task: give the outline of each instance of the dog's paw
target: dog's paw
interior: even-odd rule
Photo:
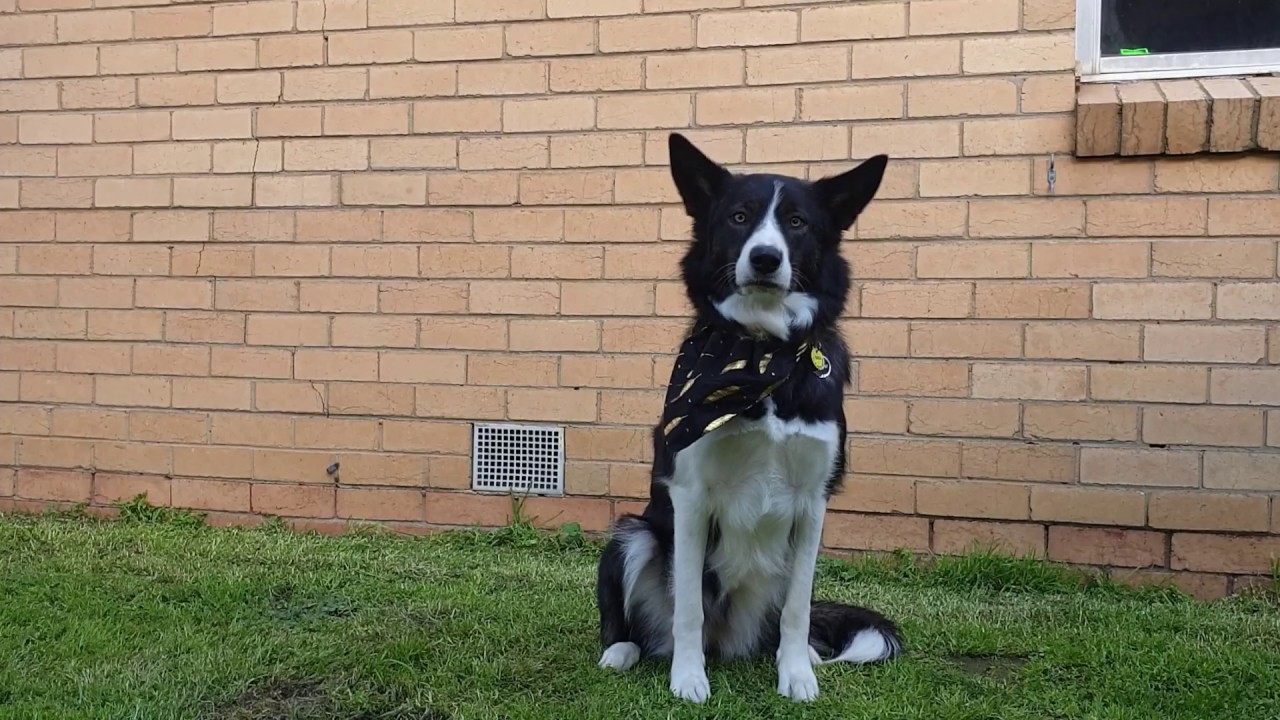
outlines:
[[[670,686],[671,691],[679,698],[699,704],[703,703],[709,698],[710,692],[709,680],[703,667],[682,668],[678,669],[673,667]]]
[[[634,666],[639,659],[641,654],[639,646],[630,642],[618,642],[608,647],[603,653],[598,663],[599,667],[612,669],[622,672],[627,670]]]
[[[795,661],[783,661],[778,664],[778,692],[794,701],[807,702],[816,699],[819,693],[817,679],[811,663],[806,659]]]

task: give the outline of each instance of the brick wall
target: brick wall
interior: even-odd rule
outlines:
[[[1269,571],[1280,538],[1280,283],[1277,279],[1278,159],[1268,154],[1074,161],[1073,3],[1068,0],[946,0],[812,3],[761,0],[273,0],[144,6],[145,0],[0,0],[0,339],[0,508],[69,501],[106,505],[139,493],[233,523],[272,513],[325,529],[353,519],[391,521],[406,529],[505,521],[510,501],[468,493],[469,419],[566,423],[570,499],[531,499],[525,510],[549,525],[572,520],[602,531],[615,513],[637,508],[647,489],[648,433],[687,313],[675,267],[689,231],[664,165],[666,133],[678,128],[729,165],[815,177],[880,151],[894,157],[882,191],[845,245],[859,281],[844,325],[860,362],[847,404],[852,428],[849,489],[835,500],[825,539],[828,548],[960,552],[979,539],[1145,579],[1165,576],[1210,595]]]

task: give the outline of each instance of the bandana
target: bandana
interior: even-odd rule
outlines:
[[[703,436],[717,429],[760,403],[797,372],[812,370],[820,377],[829,377],[832,367],[817,345],[806,341],[797,346],[777,339],[755,339],[734,331],[703,326],[695,329],[682,345],[671,374],[661,425],[662,439],[672,457]]]

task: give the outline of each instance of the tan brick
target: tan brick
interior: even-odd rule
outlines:
[[[98,108],[124,108],[133,106],[137,98],[134,81],[130,78],[95,78],[97,79],[66,80],[62,81],[62,107],[69,109]]]
[[[425,245],[420,248],[419,261],[421,272],[432,277],[445,277],[494,278],[507,277],[509,248],[498,246]]]
[[[666,53],[645,58],[643,72],[638,67],[622,63],[629,58],[614,58],[595,60],[593,65],[585,64],[578,69],[568,65],[563,69],[566,82],[571,68],[591,75],[600,74],[602,80],[591,83],[586,87],[556,88],[557,66],[552,66],[552,90],[567,89],[634,89],[639,87],[639,78],[643,73],[645,88],[664,89],[699,87],[731,87],[741,85],[745,71],[745,56],[741,49]],[[700,69],[695,75],[687,72],[692,63]],[[626,82],[634,79],[634,84]],[[583,85],[579,79],[576,84]]]
[[[1248,156],[1222,158],[1212,157],[1160,160],[1155,165],[1155,188],[1162,192],[1254,192],[1271,190],[1276,186],[1280,166],[1272,158]]]
[[[662,15],[658,16],[602,19],[599,23],[599,50],[604,53],[629,52],[681,49],[693,47],[694,32],[692,18],[688,15]]]
[[[256,410],[270,412],[316,413],[323,412],[326,402],[326,392],[323,385],[305,382],[261,382],[254,382],[254,406]]]
[[[260,102],[275,102],[281,95],[281,75],[276,72],[258,72],[256,73],[243,73],[219,76],[217,82],[217,97],[219,103],[230,104]]]
[[[866,317],[949,318],[961,318],[969,316],[972,299],[972,286],[968,283],[865,283],[862,292],[862,314]]]
[[[1280,405],[1280,368],[1236,369],[1216,368],[1211,371],[1211,381],[1210,398],[1213,403],[1247,405]]]
[[[19,117],[19,141],[24,144],[81,144],[93,142],[93,116],[86,114],[65,114],[51,115],[27,114]]]
[[[652,384],[652,361],[649,357],[620,355],[612,356],[589,356],[567,355],[562,358],[560,365],[560,378],[563,385],[575,387],[624,388],[649,388]]]
[[[471,214],[465,211],[404,209],[383,211],[383,239],[387,242],[469,242],[471,238]]]
[[[746,76],[748,85],[763,85],[846,80],[849,76],[848,50],[843,47],[816,47],[798,46],[757,49],[747,49],[746,54]]]
[[[973,391],[975,397],[1056,400],[1083,400],[1087,393],[1087,375],[1085,367],[1040,365],[1017,365],[986,363],[978,363],[973,366]]]
[[[1096,285],[1094,289],[1094,316],[1103,319],[1135,319],[1180,320],[1208,319],[1211,314],[1212,286],[1202,283],[1154,283],[1132,284],[1109,283]]]
[[[1210,99],[1209,146],[1212,152],[1234,152],[1247,150],[1255,146],[1253,133],[1257,111],[1257,103],[1253,94],[1242,80],[1234,78],[1213,78],[1200,81],[1201,86]]]
[[[916,273],[919,278],[1005,278],[1026,277],[1030,254],[1028,245],[1008,243],[949,243],[944,245],[925,245],[918,248],[916,259]]]
[[[1055,192],[1060,195],[1103,195],[1149,193],[1152,189],[1152,164],[1150,160],[1132,159],[1109,161],[1087,160],[1075,160],[1062,156],[1055,158],[1056,185]],[[1047,160],[1037,158],[1032,175],[1036,194],[1041,195],[1048,194],[1047,181]]]
[[[201,510],[240,512],[248,512],[250,508],[250,485],[242,482],[178,478],[171,480],[171,496],[173,506]]]
[[[1063,526],[1050,526],[1049,531],[1049,559],[1060,562],[1127,567],[1162,567],[1165,561],[1165,535],[1161,533],[1117,528],[1086,528]]]
[[[1143,417],[1143,440],[1149,444],[1174,445],[1198,445],[1254,447],[1264,445],[1263,431],[1264,419],[1262,411],[1241,409],[1208,407],[1190,408],[1159,407],[1145,409]]]
[[[335,139],[311,140],[286,140],[284,147],[284,169],[289,170],[312,171],[319,170],[362,170],[368,168],[368,141],[361,139]]]
[[[314,66],[323,64],[324,54],[324,38],[318,34],[310,35],[284,35],[264,37],[259,40],[258,63],[263,68]]]
[[[97,469],[110,471],[164,474],[171,472],[171,449],[164,445],[129,443],[111,443],[102,442],[94,444],[94,461]]]
[[[863,512],[888,513],[911,513],[915,507],[915,481],[910,478],[886,476],[855,475],[847,478],[842,488],[831,500],[829,508],[833,510],[849,510]]]
[[[447,313],[462,313],[466,308],[466,283],[446,283],[434,282],[379,282],[378,305],[382,313],[426,314]]]
[[[367,71],[363,68],[325,68],[285,71],[284,77],[283,99],[293,101],[305,101],[347,99],[363,99],[367,86]]]
[[[273,310],[282,311],[297,309],[297,287],[295,282],[280,280],[220,280],[215,285],[215,308],[225,310]]]
[[[902,202],[881,202],[871,204],[858,219],[857,230],[858,237],[870,239],[932,237],[956,237],[964,235],[967,215],[967,203],[947,201],[906,201]]]
[[[466,349],[505,349],[507,345],[507,324],[505,320],[473,317],[461,318],[442,318],[424,317],[421,321],[422,329],[420,343],[423,348]]]
[[[963,69],[966,74],[988,74],[1064,70],[1072,69],[1075,63],[1073,33],[1055,33],[1051,34],[1028,34],[1017,38],[999,37],[965,39],[963,50]]]
[[[100,10],[57,15],[57,41],[63,43],[105,41],[116,40],[129,40],[133,34],[132,12],[126,10]]]
[[[908,279],[913,275],[914,255],[917,246],[910,243],[886,242],[846,244],[841,248],[852,268],[853,278]]]
[[[424,62],[467,60],[496,59],[503,55],[503,36],[501,27],[455,27],[425,29],[415,31],[415,59]]]
[[[909,432],[916,435],[1014,437],[1019,429],[1019,407],[1017,403],[982,402],[965,400],[951,401],[921,401],[911,402],[909,422]]]
[[[1031,515],[1033,519],[1061,522],[1140,526],[1145,523],[1146,499],[1141,491],[1075,487],[1036,486],[1031,489]]]
[[[1022,350],[1022,337],[1020,325],[1009,323],[998,323],[912,322],[910,328],[911,355],[915,357],[986,358],[999,358],[1020,357]]]
[[[705,13],[697,17],[696,29],[697,45],[701,47],[734,47],[788,44],[796,41],[800,18],[796,12],[785,10],[759,10],[745,12]]]
[[[567,283],[562,286],[561,295],[561,313],[565,315],[610,315],[614,316],[637,315],[651,315],[653,311],[653,287],[651,283],[624,283],[611,281],[598,283]]]
[[[1132,242],[1046,242],[1032,245],[1032,275],[1036,277],[1055,278],[1146,278],[1148,271],[1148,247],[1146,243]]]
[[[217,376],[261,378],[289,378],[292,372],[292,356],[289,351],[254,348],[222,347],[214,347],[211,356],[211,374]]]
[[[958,123],[950,121],[925,121],[921,122],[897,122],[889,124],[860,124],[852,127],[852,148],[854,156],[868,156],[872,154],[886,153],[896,158],[925,158],[954,156],[959,153],[960,139],[960,128]]]
[[[94,192],[94,206],[99,207],[145,207],[166,206],[171,203],[170,179],[108,178],[96,180]]]
[[[21,180],[19,196],[21,205],[27,208],[87,208],[93,206],[94,182],[90,179],[41,179]]]
[[[1060,73],[1038,75],[1025,78],[1022,84],[1020,96],[1020,105],[1022,113],[1045,113],[1070,111],[1075,107],[1076,95],[1076,79],[1074,73]]]
[[[1152,271],[1154,275],[1167,277],[1238,278],[1270,278],[1274,264],[1275,246],[1271,241],[1241,241],[1181,241],[1157,242],[1152,244]]]
[[[932,549],[935,553],[958,555],[968,554],[977,550],[988,550],[1020,556],[1043,556],[1045,552],[1045,528],[1040,525],[1021,523],[1004,523],[973,521],[957,521],[940,519],[933,522]]]
[[[1165,100],[1153,81],[1118,85],[1118,94],[1121,104],[1121,135],[1120,154],[1125,156],[1158,154],[1162,151],[1165,134]]]
[[[1016,31],[1020,28],[1020,4],[1014,0],[935,0],[931,2],[923,2],[911,5],[910,22],[910,34],[915,35],[927,35]]]
[[[178,69],[183,72],[213,70],[252,69],[256,66],[256,43],[252,40],[216,40],[212,41],[185,41],[178,44]],[[271,97],[278,96],[278,92]]]
[[[859,355],[889,357],[897,357],[908,354],[909,323],[898,320],[851,320],[841,324],[841,331],[845,333],[852,346],[858,348]]]
[[[604,277],[604,248],[587,246],[563,247],[524,246],[511,248],[511,277],[524,278],[586,279]]]
[[[1070,153],[1074,145],[1074,121],[1070,118],[1046,117],[1029,117],[1017,119],[990,119],[968,120],[963,123],[964,144],[963,148],[964,154],[973,156],[1057,153]]]
[[[922,360],[893,360],[863,359],[858,364],[858,388],[860,392],[872,394],[903,395],[938,397],[963,397],[968,395],[968,365],[962,362]]]
[[[497,95],[528,94],[546,92],[548,85],[548,68],[545,62],[508,62],[499,63],[471,63],[460,65],[458,72],[458,89],[461,94],[474,95]]]
[[[544,98],[524,100],[512,100],[503,102],[503,130],[509,132],[561,131],[590,129],[595,123],[595,104],[593,99],[588,97],[567,97],[565,98]]]
[[[896,118],[902,117],[905,97],[904,87],[898,83],[841,87],[807,88],[801,91],[801,117],[805,120],[821,121]],[[883,139],[890,145],[911,147],[912,142],[903,137],[894,135],[885,127],[873,130],[868,128],[861,135],[856,129],[854,141],[869,145]],[[921,148],[928,146],[916,140],[916,147]],[[955,129],[954,125],[939,127]]]
[[[614,186],[614,173],[606,171],[570,171],[553,173],[541,172],[521,175],[519,183],[520,201],[522,205],[589,204],[606,204],[612,201]],[[670,177],[668,173],[663,172],[664,180]]]
[[[470,284],[470,309],[473,313],[490,314],[554,314],[558,309],[560,297],[560,288],[555,282],[526,281],[477,281]]]
[[[1265,353],[1265,329],[1260,327],[1201,326],[1178,324],[1174,325],[1151,325],[1146,327],[1144,341],[1144,360],[1155,361],[1229,363],[1257,363],[1263,360]],[[1216,377],[1214,385],[1219,386]]]
[[[134,37],[139,39],[201,36],[209,34],[212,29],[212,12],[210,7],[189,6],[173,8],[152,8],[134,11]]]
[[[1280,283],[1262,283],[1248,284],[1224,283],[1217,286],[1217,316],[1221,319],[1258,319],[1273,320],[1280,319]]]
[[[969,80],[920,80],[909,83],[907,109],[909,117],[931,117],[977,115],[1003,115],[1015,113],[1018,103],[1018,88],[1010,79],[984,78]],[[925,5],[944,4],[950,0],[939,0]]]
[[[333,248],[332,263],[344,275],[352,277],[401,277],[418,275],[418,255],[411,246],[367,247],[349,246]],[[385,294],[397,291],[405,292],[396,300],[401,303],[411,302],[420,298],[415,292],[423,289],[422,284],[408,283],[383,283],[379,292]],[[425,296],[438,300],[457,296],[459,289],[456,285],[441,284],[437,289],[425,291]],[[457,306],[455,300],[449,306]]]
[[[1159,198],[1155,199],[1139,199],[1089,200],[1088,205],[1088,231],[1090,235],[1131,236],[1171,236],[1200,235],[1204,233],[1207,213],[1204,201],[1199,199]]]
[[[1207,370],[1203,368],[1186,367],[1125,365],[1101,365],[1091,368],[1090,395],[1094,400],[1106,400],[1185,403],[1204,403],[1207,398]]]
[[[116,439],[125,439],[128,435],[127,413],[119,411],[59,407],[52,410],[52,434],[63,436],[85,438]]]
[[[922,551],[928,550],[928,519],[922,518],[881,515],[866,515],[850,513],[835,513],[828,516],[823,533],[823,545],[827,547],[867,550],[895,550],[904,549]]]
[[[593,133],[585,135],[558,135],[551,138],[550,151],[551,157],[550,166],[555,168],[621,166],[639,165],[643,162],[644,150],[644,137],[637,133]]]
[[[907,17],[905,4],[897,3],[884,3],[838,7],[823,7],[802,9],[800,39],[805,42],[823,42],[841,40],[863,40],[902,37],[906,34]]]
[[[1268,503],[1266,496],[1192,492],[1156,492],[1151,494],[1149,509],[1149,523],[1152,527],[1183,530],[1236,531],[1266,531],[1269,525]]]
[[[30,47],[23,50],[22,57],[24,77],[29,78],[93,76],[98,73],[98,56],[97,47],[86,45],[76,46]]]
[[[989,479],[1060,483],[1071,482],[1076,477],[1075,448],[1071,446],[1015,442],[988,442],[966,441],[964,445],[961,471],[963,476]]]
[[[335,488],[327,487],[254,484],[251,487],[251,505],[254,512],[262,514],[289,517],[333,517],[335,513]]]
[[[960,72],[961,45],[959,40],[947,39],[867,41],[855,43],[852,48],[852,66],[854,79],[945,75],[954,75]]]
[[[170,113],[166,111],[115,113],[96,116],[94,124],[96,142],[120,142],[166,140],[170,139]]]
[[[993,200],[970,203],[969,222],[970,235],[974,237],[1065,237],[1082,235],[1084,228],[1084,203],[1077,200]]]
[[[1075,5],[1069,0],[1024,0],[1022,11],[1023,27],[1028,30],[1071,29],[1075,27]]]
[[[506,417],[506,398],[503,390],[495,388],[433,386],[418,386],[416,390],[416,414],[422,417],[481,419],[500,419]]]
[[[454,18],[454,5],[447,0],[410,1],[406,0],[368,0],[368,22],[370,26],[403,25],[423,25],[451,22]]]
[[[1157,486],[1175,486],[1194,487],[1200,483],[1200,466],[1199,453],[1181,451],[1099,447],[1086,447],[1081,449],[1080,468],[1081,483],[1116,485]]]
[[[1272,492],[1280,487],[1280,455],[1273,453],[1251,452],[1231,452],[1207,451],[1204,458],[1204,487],[1208,488],[1232,490],[1250,490]]]
[[[921,481],[916,484],[916,496],[917,512],[927,515],[997,519],[1029,519],[1029,487],[1005,483],[962,481]]]
[[[1175,533],[1173,537],[1170,567],[1176,570],[1204,570],[1216,572],[1266,574],[1271,572],[1276,558],[1280,556],[1280,537],[1247,537],[1189,533]]]
[[[504,136],[487,138],[464,138],[459,142],[458,157],[458,167],[465,170],[546,168],[549,162],[549,147],[547,137]]]
[[[21,469],[16,472],[16,478],[13,488],[13,494],[19,497],[42,500],[89,502],[91,490],[91,474],[84,472]]]
[[[557,352],[580,351],[600,351],[600,328],[597,320],[550,320],[516,319],[511,321],[511,351],[548,351]],[[637,340],[644,340],[644,327],[633,327],[620,320],[621,327],[614,328],[615,342],[622,350],[631,351]],[[654,346],[662,346],[665,352],[672,346],[665,342],[653,342]]]
[[[356,65],[405,62],[414,55],[414,38],[412,33],[406,30],[341,33],[334,33],[329,36],[328,53],[328,64],[333,65]]]
[[[908,412],[906,401],[896,399],[868,397],[866,398],[847,398],[844,403],[850,431],[893,434],[905,434],[908,422],[907,418]]]
[[[1025,436],[1038,439],[1084,441],[1133,441],[1138,439],[1138,413],[1136,408],[1128,407],[1078,405],[1036,405],[1028,404],[1023,411],[1023,432]]]

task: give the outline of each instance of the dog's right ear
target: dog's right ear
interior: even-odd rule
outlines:
[[[672,177],[683,201],[687,213],[692,217],[697,217],[705,211],[730,175],[728,171],[705,155],[683,136],[678,133],[672,133],[669,137],[669,152]]]

